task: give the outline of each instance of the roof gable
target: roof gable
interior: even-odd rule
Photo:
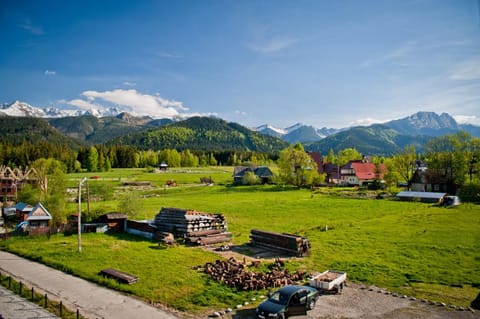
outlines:
[[[256,175],[260,177],[269,177],[273,176],[273,174],[271,170],[266,166],[258,166],[254,171],[255,175]]]
[[[30,212],[27,217],[27,221],[36,220],[51,220],[52,218],[50,214],[46,208],[39,202]]]

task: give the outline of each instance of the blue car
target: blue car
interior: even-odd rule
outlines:
[[[264,301],[257,307],[256,312],[257,318],[264,319],[284,319],[290,316],[297,315],[306,315],[307,310],[313,309],[319,297],[317,289],[307,286],[288,285],[278,290],[269,296],[268,300]]]

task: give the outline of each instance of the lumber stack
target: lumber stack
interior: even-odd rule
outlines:
[[[207,245],[231,241],[231,233],[227,232],[227,223],[225,217],[221,214],[211,214],[192,210],[176,208],[167,208],[163,207],[155,218],[154,223],[160,231],[172,233],[176,236],[185,238],[187,242],[202,245]]]
[[[252,229],[250,237],[250,242],[252,246],[258,246],[277,251],[288,255],[300,257],[308,256],[310,253],[310,244],[308,239],[304,237],[292,234],[282,233],[278,233]]]

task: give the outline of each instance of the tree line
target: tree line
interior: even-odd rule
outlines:
[[[307,156],[301,144],[292,145],[277,153],[269,153],[246,151],[196,151],[171,149],[157,150],[140,150],[135,147],[127,145],[95,145],[88,147],[81,147],[76,150],[66,145],[43,142],[31,143],[24,141],[18,144],[0,141],[0,164],[12,167],[26,167],[36,160],[54,158],[63,164],[66,173],[83,171],[92,172],[108,171],[114,168],[138,168],[159,167],[160,163],[165,162],[171,167],[186,167],[228,165],[267,165],[277,163],[284,182],[300,186],[311,185],[323,179],[315,174],[316,163]],[[461,132],[436,138],[430,140],[424,147],[424,153],[417,153],[414,146],[407,146],[399,153],[391,157],[373,157],[373,161],[378,164],[383,163],[387,168],[384,179],[387,183],[410,182],[415,171],[415,165],[420,161],[424,162],[430,171],[443,178],[446,182],[461,185],[468,183],[478,182],[480,169],[480,138],[475,138],[465,132]],[[360,160],[363,156],[355,148],[347,148],[335,154],[332,150],[323,157],[324,162],[332,163],[339,167],[353,160]]]
[[[47,142],[32,143],[25,141],[18,144],[0,141],[0,164],[12,167],[26,167],[38,159],[44,159],[53,158],[63,163],[67,173],[86,171],[93,172],[109,171],[114,168],[139,168],[158,167],[163,162],[167,163],[169,167],[225,166],[240,165],[244,163],[260,163],[266,165],[277,160],[279,154],[249,151],[199,151],[167,149],[157,151],[149,150],[140,150],[133,146],[125,145],[95,145],[88,147],[81,147],[76,150],[66,145]]]

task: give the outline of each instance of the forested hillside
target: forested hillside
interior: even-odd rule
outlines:
[[[252,131],[247,128],[235,123],[228,123],[221,119],[206,117],[193,117],[184,121],[173,123],[166,126],[135,134],[129,134],[112,140],[109,144],[130,145],[142,150],[153,149],[151,150],[172,149],[183,150],[187,149],[195,151],[245,151],[270,152],[277,152],[285,147],[289,144],[275,137],[260,134]]]
[[[132,116],[126,113],[122,113],[117,116],[102,117],[100,118],[90,115],[74,117],[55,118],[49,120],[50,124],[66,135],[86,142],[92,144],[104,143],[114,138],[121,136],[125,134],[134,133],[149,129],[150,127],[163,125],[166,123],[161,120],[153,120],[150,118]]]
[[[38,118],[16,117],[0,117],[0,141],[15,145],[25,142],[35,144],[48,142],[57,145],[65,145],[74,149],[78,148],[81,144],[80,142],[74,139],[67,137],[53,127],[44,119]]]
[[[327,137],[317,142],[307,144],[304,149],[311,151],[317,151],[323,154],[328,153],[330,149],[336,152],[348,148],[356,148],[361,154],[378,155],[391,155],[398,152],[407,145],[413,145],[419,150],[432,137],[422,136],[415,136],[401,135],[396,131],[384,125],[374,125],[367,127],[354,127],[350,129]]]

